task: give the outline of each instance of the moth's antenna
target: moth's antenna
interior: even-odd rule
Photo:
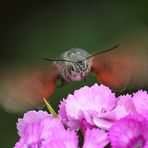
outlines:
[[[112,50],[120,46],[118,45],[120,44],[116,44],[116,45],[109,49],[97,52],[91,55],[85,59],[79,62],[82,62],[96,55],[104,53]]]
[[[60,59],[62,60],[56,59],[44,58],[43,59],[43,60],[50,61],[60,61],[63,62],[61,61],[67,62],[69,62],[74,63],[72,61],[66,60],[62,59],[64,60]]]

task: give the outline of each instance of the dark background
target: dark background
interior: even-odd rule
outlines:
[[[73,47],[77,47],[85,49],[91,53],[107,48],[117,43],[119,37],[123,34],[132,30],[137,26],[143,25],[147,26],[148,22],[148,1],[131,1],[127,0],[119,1],[100,1],[102,0],[94,1],[79,0],[59,1],[26,1],[6,0],[0,2],[0,14],[1,18],[0,27],[0,62],[3,66],[8,65],[21,63],[25,64],[32,63],[38,64],[44,61],[41,58],[46,57],[54,58],[63,52]],[[11,113],[8,113],[1,109],[0,110],[0,148],[12,148],[18,139],[16,127],[17,118],[23,115],[15,115]],[[80,82],[74,82],[62,88],[57,88],[54,96],[51,102],[52,106],[57,110],[59,101],[69,93],[76,89],[77,89],[84,85]],[[85,84],[90,85],[95,82],[95,77],[90,76]]]

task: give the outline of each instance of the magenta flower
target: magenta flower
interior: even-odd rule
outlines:
[[[48,147],[55,148],[78,148],[78,139],[75,132],[73,131],[71,131],[67,130],[66,132],[62,130],[58,131],[55,131],[51,137],[44,142],[41,148],[50,148]]]
[[[86,86],[79,89],[74,92],[74,95],[68,95],[67,99],[63,99],[60,106],[59,115],[64,122],[65,123],[71,128],[74,129],[80,129],[81,127],[84,128],[80,130],[84,131],[87,128],[91,128],[94,126],[96,126],[94,122],[94,118],[98,118],[101,117],[100,119],[103,123],[104,119],[102,118],[102,114],[104,114],[107,112],[109,112],[115,108],[117,100],[114,93],[112,93],[110,89],[107,87],[103,85],[94,84],[93,86],[89,87]],[[107,122],[103,124],[105,127],[109,125],[110,127],[110,123]]]
[[[102,115],[102,118],[106,118],[106,119],[115,121],[120,119],[128,115],[129,114],[137,113],[133,102],[132,100],[132,96],[127,94],[127,95],[120,96],[117,98],[118,102],[117,102],[116,106],[112,111]]]
[[[143,116],[148,120],[148,93],[145,91],[139,90],[139,91],[133,94],[132,100],[135,107],[137,113],[142,115]]]
[[[103,148],[109,143],[108,134],[109,133],[107,133],[103,130],[92,128],[94,129],[89,130],[91,129],[87,129],[85,133],[84,140],[83,148]]]
[[[103,148],[110,145],[114,148],[148,148],[148,93],[141,90],[131,95],[126,95],[120,96],[116,98],[114,93],[107,87],[103,85],[94,84],[93,86],[89,87],[85,86],[75,91],[73,95],[69,94],[67,98],[62,100],[59,107],[58,118],[55,118],[54,116],[43,111],[30,111],[24,114],[23,119],[18,119],[17,127],[20,140],[16,143],[15,148],[46,148],[50,147],[55,148],[78,148],[78,138],[79,134],[78,129],[82,132],[84,140],[82,148],[91,148],[96,147]],[[79,144],[82,145],[81,141]]]
[[[60,119],[54,117],[46,112],[40,111],[38,112],[34,111],[30,111],[26,113],[25,112],[23,119],[19,119],[17,125],[18,133],[20,136],[20,140],[16,143],[15,148],[26,148],[31,147],[38,148],[38,147],[42,148],[49,147],[48,142],[53,148],[57,148],[54,143],[58,141],[59,147],[64,148],[68,147],[68,145],[72,145],[72,148],[77,148],[78,144],[78,140],[76,135],[75,132],[70,131],[66,130],[65,129]]]
[[[109,140],[110,138],[112,148],[147,148],[148,146],[148,127],[147,120],[140,115],[132,114],[134,115],[129,115],[115,122],[111,128],[110,127],[109,134]]]
[[[125,111],[127,114],[132,113],[136,113],[136,109],[132,100],[132,95],[126,94],[128,95],[119,96],[118,98],[119,102],[118,100],[117,106],[123,107],[125,110]]]
[[[110,113],[110,117],[112,115],[111,119],[113,119],[113,115],[115,116],[116,120],[120,119],[120,118],[124,117],[129,114],[141,114],[141,116],[144,116],[147,120],[148,118],[148,95],[146,91],[139,90],[139,91],[131,95],[126,95],[120,96],[117,98],[118,100],[116,108],[111,112],[113,113]],[[104,116],[106,116],[105,113]]]
[[[94,123],[98,126],[97,127],[103,128],[107,130],[110,128],[115,121],[120,119],[130,114],[140,114],[148,119],[148,94],[144,91],[139,91],[131,95],[127,94],[127,95],[120,96],[117,98],[118,100],[116,107],[111,111],[109,112],[107,112],[98,117],[97,115],[94,119]],[[102,120],[103,119],[105,120]]]

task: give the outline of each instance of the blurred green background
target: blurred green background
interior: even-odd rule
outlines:
[[[4,66],[6,64],[10,66],[14,63],[21,63],[25,64],[32,63],[39,64],[43,62],[42,58],[47,57],[54,58],[63,52],[73,47],[77,47],[85,49],[91,53],[108,48],[118,42],[118,38],[125,32],[132,30],[135,26],[143,24],[147,26],[148,24],[148,1],[131,1],[127,0],[111,1],[104,1],[100,0],[96,1],[79,0],[59,1],[31,1],[7,0],[0,2],[0,11],[1,19],[0,28],[1,32],[0,38],[1,42],[0,46],[0,63]],[[17,118],[23,115],[16,115],[6,112],[2,109],[0,109],[0,148],[9,148],[13,147],[18,138],[16,127]],[[57,110],[59,101],[69,93],[70,93],[84,85],[80,82],[73,82],[62,88],[57,88],[55,93],[51,102],[52,106]],[[85,84],[90,85],[96,81],[94,76],[90,76]]]

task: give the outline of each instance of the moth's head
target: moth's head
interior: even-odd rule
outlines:
[[[80,81],[84,79],[85,79],[88,74],[88,73],[90,70],[90,65],[89,60],[84,60],[89,56],[91,55],[86,51],[82,49],[78,48],[73,48],[65,52],[56,58],[58,59],[56,60],[59,60],[54,62],[59,65],[59,74],[63,80],[67,82],[72,81]]]
[[[82,61],[78,61],[74,62],[68,64],[66,68],[66,72],[65,74],[69,80],[74,81],[80,81],[86,79],[87,76],[90,70],[90,61],[86,60]]]

